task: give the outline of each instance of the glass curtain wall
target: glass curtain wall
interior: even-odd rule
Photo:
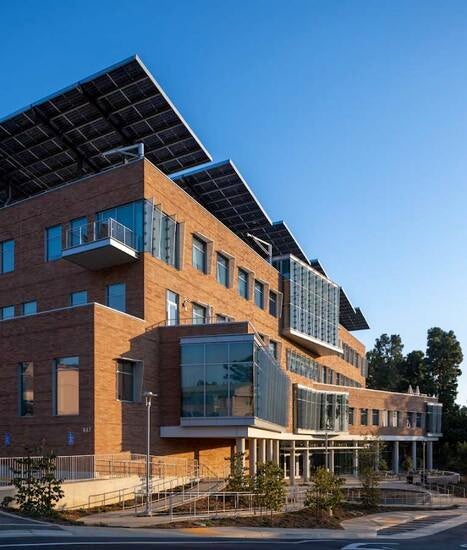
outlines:
[[[211,339],[183,339],[181,345],[182,411],[182,417],[257,417],[282,425],[287,425],[287,418],[289,383],[287,378],[268,350],[258,344],[251,334],[244,337],[219,337]]]
[[[320,392],[298,386],[295,389],[296,428],[308,431],[321,431],[344,432],[348,431],[348,395],[344,394],[324,392]]]
[[[336,347],[339,343],[338,336],[339,312],[339,287],[293,256],[275,260],[273,263],[283,277],[289,281],[288,303],[289,311],[289,328],[296,331]]]
[[[427,403],[427,410],[426,431],[429,433],[438,434],[442,433],[442,404],[433,404]]]

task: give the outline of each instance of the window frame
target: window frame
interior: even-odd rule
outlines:
[[[80,357],[75,355],[73,356],[69,356],[57,358],[54,359],[53,378],[53,416],[61,416],[68,417],[80,415],[80,399],[81,395],[80,386]],[[77,403],[78,407],[76,412],[65,414],[58,412],[58,400],[59,396],[58,389],[58,374],[60,370],[60,367],[71,367],[78,372],[77,378],[78,382],[77,387]],[[75,364],[68,364],[62,362],[66,361],[72,361],[76,360]]]
[[[13,305],[7,305],[9,306],[4,306],[0,308],[0,320],[7,320],[14,319],[16,316],[15,306]],[[12,315],[10,316],[5,317],[5,310],[12,311]]]
[[[193,268],[202,273],[207,275],[207,242],[196,235],[192,235],[192,264]],[[202,256],[201,269],[198,265],[195,259],[195,250],[201,251]],[[195,245],[199,244],[202,246],[198,247]]]
[[[70,307],[76,307],[82,305],[88,304],[89,303],[88,298],[88,291],[86,290],[83,290],[79,291],[75,291],[70,293],[69,298]],[[77,303],[73,303],[73,297],[78,295],[82,295],[83,293],[85,296],[85,301]]]
[[[167,326],[176,326],[180,324],[180,295],[177,293],[167,288],[166,295],[166,322]],[[170,314],[169,316],[170,310],[170,305],[176,305],[176,319],[171,319]],[[176,301],[172,301],[168,298],[172,295],[176,297]],[[174,323],[170,321],[175,321]]]
[[[202,325],[207,324],[208,318],[208,307],[202,304],[196,303],[198,302],[193,302],[192,305],[192,325]],[[202,309],[204,312],[203,318],[195,316],[195,309],[198,309],[196,308]],[[202,319],[202,322],[195,322],[195,319]]]
[[[264,310],[265,300],[265,284],[259,280],[255,279],[254,284],[254,302],[257,307]],[[260,296],[260,302],[259,304],[257,300],[258,296]],[[260,288],[260,292],[258,295],[257,292],[258,288]]]
[[[127,312],[127,306],[126,283],[111,283],[113,284],[108,284],[106,287],[106,306],[117,311],[119,311],[125,313]],[[123,289],[123,309],[118,308],[111,305],[110,304],[110,290],[116,287],[122,287]]]
[[[217,252],[216,257],[216,279],[218,283],[228,289],[230,285],[230,259],[224,254]],[[225,275],[225,281],[221,280],[220,273],[222,273],[220,270],[220,266],[222,266],[223,272]],[[225,263],[219,262],[220,258]]]
[[[34,363],[30,361],[26,361],[18,363],[18,412],[20,417],[30,417],[34,416]],[[32,368],[32,372],[30,376],[32,383],[32,399],[30,400],[31,410],[29,414],[25,411],[25,403],[28,401],[24,399],[24,384],[25,370],[30,367]]]
[[[368,426],[368,408],[360,408],[360,425],[364,426]],[[363,418],[365,418],[365,421],[363,421]]]
[[[36,300],[30,300],[32,301],[24,302],[21,305],[21,316],[28,316],[36,314],[38,311],[38,304]],[[33,311],[29,312],[30,313],[26,312],[27,307],[30,307],[28,306],[33,306]]]
[[[247,300],[251,299],[250,298],[249,284],[250,274],[247,270],[244,269],[239,267],[237,273],[237,289],[239,296]],[[245,291],[244,295],[241,291],[240,283],[241,285],[241,282],[243,286],[243,277],[242,279],[240,275],[245,276]]]
[[[62,258],[63,250],[63,232],[61,223],[56,225],[50,226],[45,229],[45,261],[48,262],[56,261]],[[53,239],[59,239],[60,246],[59,247],[60,251],[59,255],[55,256],[50,256],[50,244]],[[58,229],[59,234],[54,237],[49,237],[50,231]]]
[[[11,273],[15,271],[15,240],[9,239],[4,241],[0,242],[0,274],[4,274]],[[7,246],[11,246],[11,260],[9,263],[11,267],[5,268],[7,254],[6,256],[5,250]]]
[[[270,315],[277,318],[278,316],[278,307],[279,299],[278,295],[275,291],[271,290],[269,291],[268,306],[268,310]]]

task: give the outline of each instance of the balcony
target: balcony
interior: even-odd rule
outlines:
[[[113,219],[111,218],[104,221],[97,221],[93,223],[84,225],[75,229],[69,229],[66,233],[66,242],[62,257],[84,268],[95,271],[136,261],[138,257],[135,235],[132,230]]]

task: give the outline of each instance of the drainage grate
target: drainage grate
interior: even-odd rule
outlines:
[[[378,536],[383,536],[399,534],[412,531],[435,524],[451,519],[459,517],[459,515],[436,515],[434,516],[428,516],[397,525],[381,529],[377,533]]]

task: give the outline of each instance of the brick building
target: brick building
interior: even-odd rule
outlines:
[[[308,478],[311,467],[326,463],[338,473],[355,473],[362,441],[376,436],[384,443],[389,464],[396,472],[406,454],[431,469],[433,445],[441,433],[441,406],[434,397],[365,389],[366,365],[364,346],[352,333],[369,327],[361,311],[353,307],[342,288],[331,280],[318,260],[310,260],[284,222],[272,222],[231,160],[215,163],[141,61],[136,56],[0,120],[0,442],[2,455],[19,455],[25,447],[44,443],[60,454],[94,454],[144,451],[146,423],[142,390],[157,393],[152,409],[152,454],[192,457],[220,470],[234,449],[246,451],[251,471],[264,459],[278,460],[289,479]]]

